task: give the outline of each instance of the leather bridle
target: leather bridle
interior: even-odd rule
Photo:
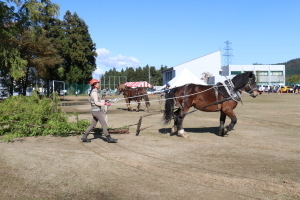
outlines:
[[[257,92],[257,88],[255,87],[256,88],[252,87],[251,83],[252,79],[253,78],[249,78],[249,80],[245,87],[245,92],[247,92],[251,97],[255,97],[254,96],[253,92],[256,90]],[[246,91],[246,87],[248,86],[250,90]]]

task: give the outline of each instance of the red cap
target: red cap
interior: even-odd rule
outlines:
[[[94,85],[95,83],[99,83],[100,81],[96,79],[93,79],[90,81],[90,85]]]

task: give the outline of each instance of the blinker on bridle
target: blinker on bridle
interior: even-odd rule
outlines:
[[[252,79],[253,78],[249,78],[249,80],[245,87],[249,86],[248,87],[251,89],[249,91],[245,91],[251,95],[249,96],[253,96],[253,91],[254,93],[255,88],[252,87],[250,83],[251,83]],[[257,89],[256,88],[256,90],[257,90]]]

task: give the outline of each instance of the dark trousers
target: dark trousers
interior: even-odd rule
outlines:
[[[105,136],[108,136],[109,134],[107,129],[107,125],[105,119],[103,115],[104,114],[99,111],[92,111],[93,120],[92,121],[91,125],[86,129],[84,133],[88,135],[88,134],[96,125],[98,121],[99,121],[101,125]]]

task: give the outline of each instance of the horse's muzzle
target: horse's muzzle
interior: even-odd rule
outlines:
[[[254,98],[257,96],[258,96],[259,92],[259,91],[255,89],[255,90],[252,91],[254,92],[249,95]]]

